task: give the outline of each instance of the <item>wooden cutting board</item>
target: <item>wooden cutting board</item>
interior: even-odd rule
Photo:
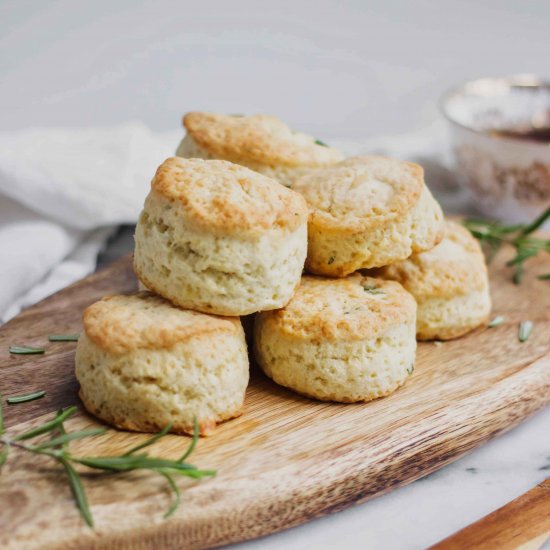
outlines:
[[[419,346],[416,371],[404,387],[391,396],[366,404],[342,405],[312,401],[279,387],[253,369],[244,415],[219,427],[213,436],[200,441],[192,462],[204,468],[215,468],[220,472],[215,479],[186,486],[181,507],[170,520],[162,519],[171,497],[163,479],[147,472],[122,476],[86,476],[85,483],[97,529],[86,528],[75,506],[67,484],[56,465],[14,452],[0,475],[0,548],[200,548],[258,537],[367,500],[426,475],[513,426],[550,402],[550,282],[536,280],[537,274],[550,272],[550,259],[541,257],[530,261],[523,285],[512,285],[509,270],[503,266],[512,251],[504,249],[490,267],[494,313],[506,316],[506,322],[497,328],[477,330],[468,336],[445,344],[424,343]],[[73,369],[74,343],[47,343],[47,334],[80,331],[81,310],[104,295],[135,290],[136,284],[128,257],[30,308],[0,329],[0,390],[5,396],[46,389],[46,398],[5,408],[7,425],[15,432],[44,419],[59,407],[79,403]],[[110,430],[106,435],[70,447],[75,454],[120,453],[146,436]],[[168,436],[151,449],[156,454],[175,458],[189,442],[187,437]],[[9,344],[46,346],[44,356],[9,356]],[[534,331],[526,343],[517,341],[518,322],[529,319],[534,322]],[[95,420],[83,412],[67,424],[70,430],[96,424]]]

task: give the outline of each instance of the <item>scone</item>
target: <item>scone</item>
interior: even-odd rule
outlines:
[[[187,133],[177,149],[176,155],[180,157],[227,160],[245,166],[275,179],[285,186],[289,186],[300,176],[313,170],[325,167],[340,161],[343,157],[339,151],[310,136],[292,130],[278,118],[265,115],[244,116],[236,115],[225,115],[201,112],[191,112],[184,116],[183,123]]]
[[[228,161],[170,158],[160,166],[154,178],[136,229],[135,240],[134,269],[138,277],[146,287],[182,307],[215,314],[236,316],[282,307],[288,302],[300,280],[307,249],[307,205],[299,194],[258,173]]]
[[[421,340],[435,339],[446,340],[461,336],[487,322],[490,313],[491,305],[487,268],[482,250],[477,240],[463,226],[449,220],[446,224],[446,235],[442,242],[430,251],[414,255],[404,261],[376,270],[376,275],[400,282],[415,298],[418,304],[417,323],[417,338]]]
[[[443,238],[444,226],[442,210],[424,183],[423,169],[416,164],[375,156],[349,158],[335,166],[300,178],[292,187],[304,196],[311,209],[308,230],[308,254],[305,268],[312,273],[334,277],[343,277],[362,268],[380,267],[406,258],[414,252],[429,250]]]
[[[412,296],[397,283],[354,274],[344,279],[327,279],[305,276],[296,294],[286,307],[277,311],[260,313],[256,315],[254,350],[255,358],[265,373],[277,383],[301,394],[321,400],[344,402],[368,401],[392,393],[413,373],[416,349],[415,330],[416,304]]]
[[[78,342],[75,361],[76,376],[81,386],[80,396],[87,410],[107,423],[123,429],[155,433],[171,423],[173,433],[192,433],[196,416],[202,436],[211,433],[217,423],[240,415],[249,376],[248,356],[242,327],[238,318],[224,318],[176,308],[163,299],[148,292],[141,292],[136,294],[111,296],[93,304],[84,311],[83,330]]]

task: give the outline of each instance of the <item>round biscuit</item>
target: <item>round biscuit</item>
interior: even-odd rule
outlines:
[[[307,251],[307,204],[299,194],[282,186],[275,181],[242,166],[225,161],[175,158],[169,158],[157,171],[136,228],[135,239],[134,268],[138,277],[146,287],[182,307],[220,315],[245,315],[261,310],[276,309],[286,304],[299,283]]]
[[[173,433],[193,433],[195,417],[202,435],[210,434],[217,423],[240,415],[249,376],[248,356],[243,329],[238,318],[217,317],[175,307],[160,297],[146,291],[130,295],[119,295],[108,297],[87,307],[83,317],[83,331],[78,342],[75,360],[75,372],[80,385],[80,396],[87,410],[102,420],[121,429],[156,433],[170,423]]]
[[[430,249],[443,238],[443,215],[440,207],[433,197],[424,182],[423,171],[419,165],[378,156],[352,157],[334,166],[300,178],[292,187],[305,197],[311,212],[308,227],[308,254],[305,268],[312,273],[334,277],[342,277],[360,269],[383,266],[409,257],[412,253]]]
[[[392,393],[408,378],[414,367],[416,347],[415,332],[416,304],[412,296],[396,283],[355,274],[343,279],[328,279],[306,276],[289,305],[277,311],[258,313],[255,320],[254,354],[257,361],[265,373],[277,383],[304,395],[322,400],[345,402],[368,401]]]
[[[177,156],[188,158],[221,159],[245,166],[275,179],[284,186],[289,186],[299,177],[314,170],[339,162],[343,157],[339,151],[322,143],[311,136],[291,130],[286,124],[276,117],[264,115],[243,116],[237,115],[226,115],[202,112],[191,112],[184,116],[183,123],[187,133],[177,150]]]

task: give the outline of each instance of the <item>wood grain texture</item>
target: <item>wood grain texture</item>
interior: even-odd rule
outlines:
[[[492,550],[496,548],[500,550],[538,550],[550,537],[550,477],[526,493],[476,522],[431,547],[431,550],[461,550],[467,548],[471,550]]]
[[[83,524],[62,474],[49,461],[40,462],[14,452],[0,477],[0,548],[35,548],[39,547],[112,549],[119,548],[203,548],[265,535],[372,498],[432,472],[517,423],[550,402],[550,282],[536,280],[535,275],[550,271],[550,261],[542,256],[530,261],[524,284],[516,288],[511,282],[509,270],[503,267],[511,252],[503,249],[490,268],[495,315],[504,315],[507,321],[495,329],[480,329],[463,338],[440,345],[425,343],[419,346],[416,370],[405,386],[389,397],[366,404],[341,405],[313,401],[283,389],[253,369],[244,416],[219,426],[214,435],[200,441],[192,461],[201,467],[219,469],[217,478],[196,484],[187,483],[181,507],[169,521],[161,519],[170,497],[163,480],[147,473],[124,476],[86,476],[85,484],[96,523],[95,532]],[[7,425],[15,431],[41,420],[57,408],[79,402],[73,370],[74,343],[47,343],[47,334],[79,331],[82,308],[103,295],[135,289],[129,257],[34,306],[0,329],[0,389],[6,396],[46,388],[46,398],[6,408]],[[146,436],[109,430],[108,435],[72,445],[73,453],[102,454],[122,451]],[[153,448],[153,452],[175,458],[188,443],[187,437],[168,436]],[[8,356],[9,344],[46,345],[45,356]],[[530,339],[522,345],[517,338],[518,322],[527,318],[536,323]],[[82,412],[68,423],[71,429],[97,424],[94,419]]]

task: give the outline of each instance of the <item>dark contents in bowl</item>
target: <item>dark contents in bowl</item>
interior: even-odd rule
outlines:
[[[550,127],[529,127],[531,128],[519,129],[492,129],[487,131],[488,134],[494,137],[511,138],[550,144]]]

